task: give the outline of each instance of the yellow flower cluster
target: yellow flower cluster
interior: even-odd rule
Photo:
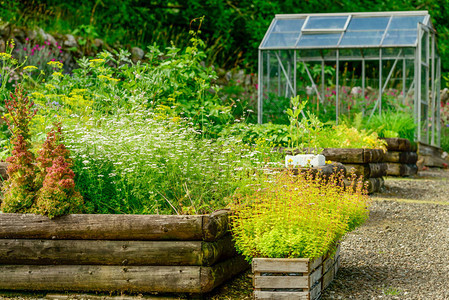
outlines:
[[[29,66],[24,67],[23,71],[24,69],[24,71],[29,70],[31,71],[39,69],[35,66],[31,65]]]
[[[92,59],[90,60],[89,61],[89,62],[94,63],[100,63],[104,62],[104,59]]]
[[[118,82],[121,80],[117,79],[107,76],[103,75],[99,75],[98,78],[100,79],[104,79],[108,80],[112,82]]]
[[[56,68],[61,69],[62,69],[63,65],[64,64],[58,61],[51,61],[47,63],[49,65]]]
[[[0,60],[8,60],[12,58],[11,54],[3,52],[1,53],[0,54]]]

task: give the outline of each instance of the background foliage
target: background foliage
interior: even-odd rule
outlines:
[[[443,73],[449,71],[449,61],[448,57],[449,47],[449,21],[448,0],[412,0],[400,1],[388,0],[358,1],[344,0],[337,1],[327,0],[311,0],[305,1],[283,0],[266,1],[262,0],[195,0],[187,1],[177,0],[171,1],[155,0],[151,1],[137,0],[125,0],[121,1],[109,0],[68,0],[64,1],[54,0],[39,1],[33,0],[2,0],[0,7],[0,12],[4,19],[13,21],[17,26],[35,24],[50,32],[67,33],[77,33],[85,36],[86,41],[99,36],[105,39],[108,43],[113,44],[118,41],[125,45],[149,45],[155,42],[162,47],[170,46],[172,40],[178,47],[184,47],[189,39],[188,34],[191,20],[206,15],[203,31],[208,50],[208,62],[229,68],[237,65],[252,69],[256,68],[257,48],[275,14],[282,13],[307,13],[385,11],[428,10],[439,36],[439,47],[442,58]]]

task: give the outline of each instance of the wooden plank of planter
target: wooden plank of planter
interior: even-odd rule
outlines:
[[[11,290],[42,290],[65,291],[69,290],[74,291],[118,291],[141,292],[160,292],[201,293],[201,277],[200,275],[201,267],[197,266],[130,266],[122,267],[118,266],[60,265],[45,266],[27,265],[0,265],[0,289]]]
[[[211,291],[224,282],[228,280],[234,276],[246,270],[250,267],[249,263],[245,260],[243,256],[236,256],[209,267],[201,267],[201,293],[206,293]]]
[[[226,234],[227,223],[224,211],[211,216],[193,215],[118,215],[106,214],[102,215],[88,214],[75,214],[59,217],[51,220],[44,216],[29,214],[0,214],[0,238],[25,238],[48,239],[75,239],[110,240],[209,240]]]
[[[442,158],[437,156],[423,155],[419,155],[419,160],[422,161],[422,165],[429,167],[431,167],[446,168],[449,163],[448,161]]]
[[[376,178],[369,178],[365,180],[365,184],[367,185],[367,190],[368,194],[370,194],[375,193],[380,191],[384,185],[384,181],[383,177],[378,177]]]
[[[442,148],[430,145],[425,143],[419,142],[418,143],[418,154],[421,155],[425,155],[432,156],[441,157],[441,156],[443,152]]]
[[[326,160],[329,160],[343,163],[364,163],[364,149],[358,148],[359,149],[354,149],[332,148],[325,148],[322,153],[326,158]]]
[[[255,291],[254,293],[255,299],[266,300],[292,300],[290,299],[299,300],[306,300],[315,299],[310,297],[310,293],[308,292],[281,292],[261,291]]]
[[[390,176],[412,176],[416,174],[417,174],[418,169],[416,165],[417,164],[411,164],[391,163],[387,163],[388,168],[387,171],[387,175]]]
[[[248,268],[248,265],[241,256],[227,260],[212,267],[190,266],[105,266],[81,265],[53,265],[49,266],[35,265],[0,265],[0,290],[26,290],[101,291],[157,292],[166,293],[206,293],[224,281]]]
[[[393,151],[389,151],[385,154],[384,161],[386,162],[401,163],[410,164],[414,164],[417,162],[418,158],[418,154],[415,152],[407,152]]]
[[[365,163],[374,163],[383,162],[384,160],[384,151],[380,149],[364,149],[364,155]]]
[[[0,239],[0,264],[17,264],[25,265],[30,264],[45,265],[49,264],[66,265],[160,265],[164,266],[175,265],[208,266],[227,258],[237,255],[230,235],[215,242],[195,241],[120,241],[98,240],[49,240],[27,239]]]
[[[180,300],[179,296],[174,295],[172,296],[148,295],[142,296],[144,295],[135,295],[137,296],[128,295],[112,296],[96,295],[93,293],[85,294],[87,293],[77,294],[59,294],[53,293],[55,294],[46,294],[43,299],[50,300],[149,300]]]
[[[273,259],[267,258],[257,258],[253,259],[252,267],[254,272],[265,273],[308,273],[317,267],[322,264],[322,257],[312,260],[305,258],[277,258]]]
[[[277,259],[257,258],[253,259],[254,284],[255,288],[254,295],[256,299],[318,299],[322,291],[330,282],[334,278],[339,257],[339,244],[334,255],[323,258],[317,259],[313,262],[307,259]]]
[[[336,162],[335,162],[331,164],[327,164],[323,166],[320,166],[308,168],[293,169],[293,173],[297,176],[299,172],[305,173],[306,172],[310,172],[314,176],[318,175],[324,178],[328,178],[332,175],[341,173],[344,176],[346,176],[346,169],[344,165],[340,163]]]
[[[388,175],[387,174],[387,164],[385,163],[369,163],[370,174],[370,178],[376,178],[380,177]]]
[[[348,173],[355,173],[356,176],[362,176],[365,178],[370,178],[381,177],[386,175],[387,167],[386,163],[370,163],[366,164],[345,164]]]
[[[229,233],[229,213],[230,213],[228,209],[224,209],[213,212],[211,215],[203,215],[203,240],[208,241],[213,241],[219,238],[224,236]]]
[[[347,148],[349,149],[341,148],[325,148],[322,153],[326,158],[326,160],[329,160],[343,163],[343,164],[347,163],[352,164],[362,163],[381,162],[383,159],[383,150],[379,149]]]
[[[400,138],[382,138],[387,144],[387,148],[388,150],[397,151],[411,151],[412,148],[411,143],[408,139]]]

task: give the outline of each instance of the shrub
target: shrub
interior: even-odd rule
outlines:
[[[364,129],[358,130],[356,128],[350,127],[344,124],[339,125],[325,128],[325,130],[321,131],[317,138],[319,145],[326,148],[360,148],[381,149],[386,151],[386,141],[378,139],[377,133],[373,131],[369,131]]]
[[[71,213],[79,213],[82,209],[83,199],[79,192],[75,189],[75,183],[74,179],[75,175],[71,168],[73,164],[68,151],[62,142],[63,140],[62,130],[59,123],[55,123],[53,128],[47,135],[47,137],[42,147],[38,152],[37,163],[37,167],[39,171],[35,179],[35,185],[41,187],[38,192],[33,212],[44,215],[46,215],[50,218]]]
[[[15,90],[15,94],[10,94],[11,99],[5,101],[9,113],[5,119],[12,134],[12,141],[13,145],[12,156],[7,158],[9,165],[7,171],[9,178],[3,184],[2,190],[3,196],[1,208],[5,212],[26,212],[33,205],[35,195],[37,188],[34,182],[36,169],[34,165],[34,155],[30,150],[30,141],[29,124],[36,111],[33,109],[34,103],[25,96],[22,86],[19,85]]]
[[[296,177],[288,173],[282,173],[274,176],[251,194],[236,196],[235,213],[232,218],[232,230],[238,251],[244,255],[249,262],[253,257],[289,258],[296,258],[300,257],[313,258],[326,254],[345,233],[354,229],[365,221],[368,216],[367,204],[368,197],[363,190],[362,182],[353,181],[354,189],[342,187],[340,175],[333,176],[326,182],[319,178],[314,178],[308,174],[301,174]]]
[[[34,104],[24,93],[23,88],[20,84],[16,89],[15,95],[11,94],[11,100],[5,102],[9,113],[7,120],[9,127],[13,134],[13,142],[14,146],[11,157],[6,160],[10,163],[7,170],[9,177],[3,186],[3,198],[1,207],[3,212],[22,213],[32,212],[46,215],[50,218],[69,213],[81,211],[82,197],[75,189],[74,174],[70,168],[72,164],[68,151],[62,143],[62,132],[59,124],[55,124],[55,128],[48,134],[42,149],[38,151],[39,156],[36,161],[34,154],[30,150],[30,134],[29,125],[36,112],[33,108]]]
[[[36,167],[33,165],[34,155],[29,150],[30,145],[28,141],[24,139],[20,134],[14,140],[14,147],[12,152],[12,156],[7,159],[8,164],[9,163],[7,171],[9,177],[8,180],[3,183],[2,190],[3,196],[1,208],[3,212],[26,213],[32,207],[37,189],[34,183]]]
[[[75,188],[75,183],[74,179],[75,175],[70,168],[70,163],[62,156],[58,156],[53,162],[51,167],[47,169],[47,173],[44,179],[42,188],[38,191],[35,208],[33,212],[47,216],[51,219],[55,217],[71,213],[79,213],[82,211],[83,199],[79,192]]]

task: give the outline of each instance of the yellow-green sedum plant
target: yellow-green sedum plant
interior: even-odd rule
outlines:
[[[337,242],[348,232],[363,224],[368,217],[368,199],[361,181],[353,180],[351,188],[342,186],[342,175],[334,175],[327,180],[315,178],[310,174],[301,174],[297,177],[287,172],[273,176],[270,181],[261,186],[251,194],[236,197],[234,208],[235,212],[232,218],[232,231],[237,249],[249,262],[255,257],[282,258],[314,258],[319,257],[333,250]]]

